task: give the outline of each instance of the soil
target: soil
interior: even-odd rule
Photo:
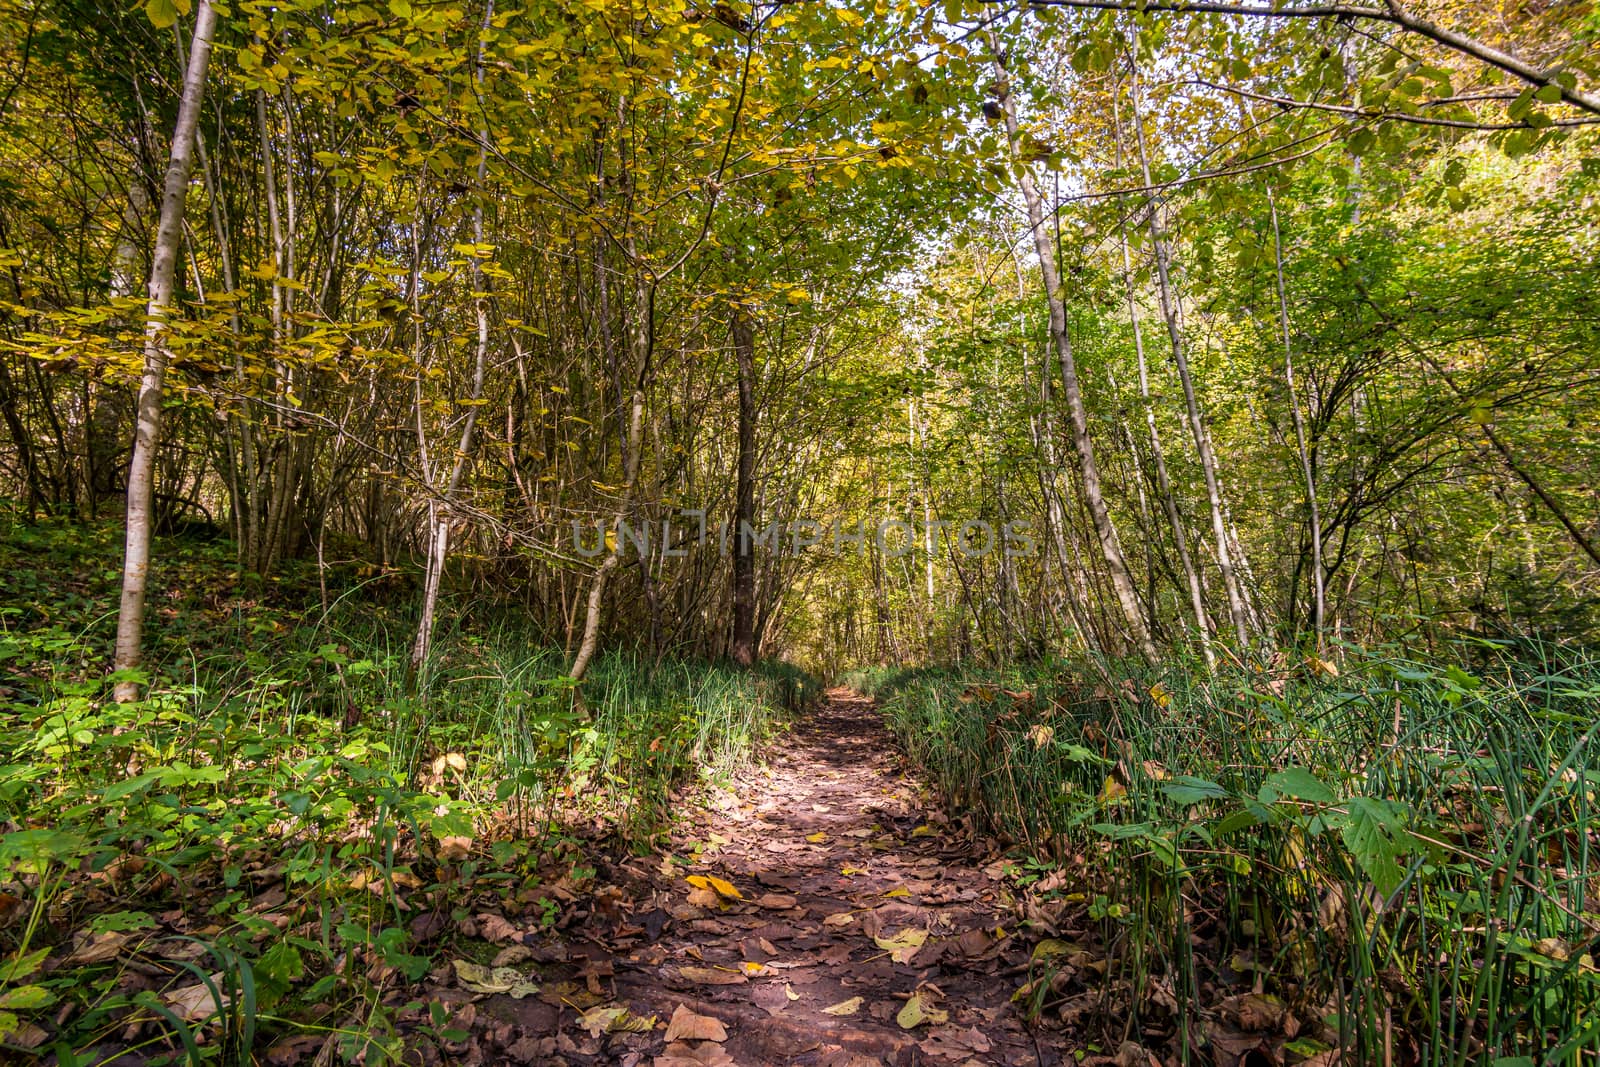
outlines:
[[[869,701],[837,689],[786,736],[764,766],[679,819],[668,852],[604,865],[557,933],[532,934],[516,923],[480,915],[478,936],[506,946],[493,963],[522,969],[539,990],[520,997],[443,988],[457,1031],[471,1036],[438,1048],[444,1062],[687,1065],[1057,1064],[1063,1061],[1060,1031],[1031,1030],[1011,998],[1026,976],[1031,946],[1015,933],[1016,908],[994,856],[977,856],[968,836],[956,832],[903,763]]]

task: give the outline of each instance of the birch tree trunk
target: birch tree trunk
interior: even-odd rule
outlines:
[[[482,199],[474,206],[472,223],[474,248],[470,261],[477,335],[469,406],[448,478],[443,488],[442,499],[430,500],[428,510],[429,532],[422,605],[411,657],[412,677],[419,675],[429,656],[439,593],[448,554],[453,521],[452,506],[456,499],[473,450],[475,428],[484,389],[489,341],[488,301],[480,255],[484,238]],[[479,191],[485,187],[487,147],[480,149],[476,178]],[[481,94],[483,75],[483,47],[480,41],[474,77],[475,87]],[[493,15],[494,5],[491,0],[486,6],[482,27],[487,34]],[[487,145],[487,131],[479,127],[479,139]]]
[[[1067,327],[1065,304],[1054,251],[1045,222],[1044,204],[1021,153],[1020,132],[1015,105],[997,43],[991,38],[995,71],[1012,160],[1027,209],[1031,229],[1045,284],[1051,334],[1060,366],[1065,399],[1071,423],[1071,437],[1079,459],[1086,503],[1132,643],[1146,659],[1154,662],[1158,656],[1141,610],[1115,524],[1103,497],[1101,481]]]
[[[741,536],[747,522],[753,528],[755,520],[756,405],[754,391],[754,328],[747,311],[736,303],[732,314],[731,331],[737,367],[738,406],[736,498],[733,518],[735,535],[732,563],[732,633],[730,653],[734,662],[742,666],[751,666],[756,660],[755,616],[756,612],[755,563],[749,539]]]
[[[113,667],[118,672],[134,671],[141,665],[144,603],[148,578],[156,454],[160,441],[164,379],[169,355],[162,342],[171,301],[198,120],[216,20],[210,0],[199,0],[194,35],[185,72],[180,107],[172,138],[150,276],[142,376],[137,404],[135,443],[128,476],[124,566]],[[139,683],[124,676],[115,683],[114,697],[122,703],[139,697]]]
[[[1250,643],[1250,623],[1230,551],[1214,451],[1201,414],[1185,345],[1177,300],[1171,278],[1171,255],[1157,205],[1152,200],[1147,207],[1147,221],[1153,245],[1161,310],[1167,326],[1173,358],[1184,394],[1188,419],[1203,472],[1211,514],[1217,562],[1225,587],[1232,624],[1242,647]],[[1131,91],[1134,126],[1144,183],[1151,186],[1151,174],[1143,130],[1139,94],[1139,76],[1136,64],[1132,72]]]
[[[1187,531],[1178,507],[1165,457],[1165,452],[1150,391],[1148,363],[1142,337],[1142,324],[1135,292],[1131,257],[1126,227],[1119,222],[1119,238],[1124,269],[1125,296],[1132,328],[1137,363],[1139,392],[1157,476],[1157,484],[1185,581],[1204,657],[1208,667],[1215,667],[1215,656],[1211,646],[1211,621],[1206,610],[1203,590],[1189,546]],[[1117,166],[1122,167],[1121,114],[1115,120]]]
[[[1289,397],[1297,450],[1304,482],[1309,512],[1309,531],[1312,551],[1313,629],[1318,652],[1322,651],[1326,599],[1321,522],[1314,468],[1312,464],[1294,376],[1293,353],[1284,275],[1281,236],[1275,198],[1269,185],[1267,192],[1273,229],[1276,281],[1285,357],[1284,373]]]

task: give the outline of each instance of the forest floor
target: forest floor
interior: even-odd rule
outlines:
[[[1059,1064],[1060,1032],[1029,1032],[1011,1001],[1033,948],[1013,932],[1016,911],[997,857],[979,857],[928,803],[926,788],[905,770],[870,701],[835,689],[734,792],[722,791],[678,821],[669,852],[599,870],[596,890],[559,932],[530,934],[491,916],[480,916],[478,936],[507,945],[492,963],[514,968],[537,963],[538,993],[477,996],[461,987],[437,990],[454,1014],[450,1027],[471,1036],[442,1050],[450,1061],[688,1065]]]

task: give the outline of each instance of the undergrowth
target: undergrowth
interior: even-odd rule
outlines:
[[[503,613],[451,619],[422,678],[406,676],[411,598],[391,592],[392,576],[336,570],[331,594],[310,568],[240,585],[227,544],[175,539],[161,546],[151,601],[156,644],[141,702],[111,702],[107,674],[118,544],[115,526],[12,523],[0,541],[7,596],[0,607],[0,933],[0,1045],[81,1065],[132,1049],[185,1062],[248,1062],[249,1048],[274,1034],[334,1035],[343,1060],[375,1065],[402,1055],[399,1021],[421,1010],[405,993],[440,963],[439,950],[474,912],[533,916],[551,927],[595,875],[579,837],[643,846],[664,829],[674,791],[696,777],[731,774],[816,691],[812,679],[785,665],[750,671],[616,653],[598,659],[576,700],[562,656]]]
[[[1595,745],[1600,660],[1555,648],[1480,643],[1460,646],[1458,663],[1420,662],[1401,653],[1340,650],[1341,666],[1312,656],[1305,667],[1208,673],[1198,665],[1121,668],[1117,683],[1083,684],[1083,665],[1060,664],[1002,673],[931,670],[858,672],[845,681],[881,700],[890,727],[954,805],[1018,846],[1017,881],[1036,890],[1034,916],[1048,927],[1092,932],[1100,951],[1045,951],[1042,976],[1020,994],[1029,1010],[1087,1023],[1112,1050],[1126,1038],[1164,1037],[1185,1062],[1327,1062],[1336,1048],[1346,1062],[1520,1065],[1593,1062],[1600,1047],[1600,974],[1593,963],[1600,927]]]

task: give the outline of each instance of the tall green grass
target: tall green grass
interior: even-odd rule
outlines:
[[[1104,988],[1133,990],[1105,1037],[1112,1043],[1147,1029],[1176,1032],[1185,1055],[1202,1047],[1224,995],[1258,990],[1278,999],[1302,1024],[1287,1050],[1290,1062],[1335,1046],[1362,1062],[1448,1064],[1591,1063],[1600,1047],[1600,974],[1596,970],[1600,763],[1595,758],[1600,661],[1568,650],[1479,644],[1460,648],[1459,664],[1419,662],[1400,654],[1345,651],[1340,677],[1312,667],[1209,675],[1192,664],[1153,671],[1123,666],[1115,694],[1066,665],[1010,674],[869,671],[846,680],[882,700],[889,726],[953,801],[1033,855],[1071,863],[1092,896],[1087,914],[1112,950]]]

